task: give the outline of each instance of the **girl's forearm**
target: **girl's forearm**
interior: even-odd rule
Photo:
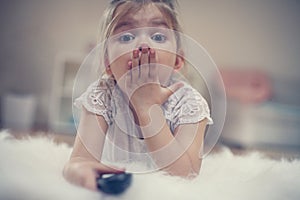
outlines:
[[[142,128],[141,129],[148,149],[156,165],[171,174],[186,177],[192,174],[198,173],[201,165],[201,161],[198,157],[194,158],[192,157],[193,153],[190,154],[191,149],[187,147],[182,146],[175,136],[172,134],[168,125],[167,124],[161,108],[158,106],[149,110],[145,109],[141,109],[136,113],[140,124]]]

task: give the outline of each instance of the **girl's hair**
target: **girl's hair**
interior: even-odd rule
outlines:
[[[120,19],[121,19],[125,16],[130,13],[135,13],[141,9],[145,5],[150,4],[154,4],[160,11],[167,21],[168,28],[172,29],[176,32],[182,32],[182,29],[179,23],[177,16],[177,12],[176,8],[178,4],[176,0],[111,0],[110,4],[104,12],[100,35],[100,41],[104,41],[108,39],[112,34],[114,30]],[[181,48],[181,44],[178,33],[176,34],[177,40],[177,49]],[[122,4],[123,8],[116,16],[116,9]]]
[[[166,20],[168,28],[174,30],[176,39],[177,46],[177,50],[182,50],[181,45],[180,32],[182,32],[182,29],[179,23],[178,18],[177,7],[178,5],[177,0],[111,0],[108,7],[104,12],[100,29],[100,42],[104,42],[104,45],[101,53],[102,53],[101,57],[104,58],[107,52],[106,44],[107,40],[112,34],[114,30],[120,19],[129,14],[130,13],[136,13],[146,5],[152,4],[156,6],[160,11]],[[116,9],[122,5],[123,9],[116,14]]]

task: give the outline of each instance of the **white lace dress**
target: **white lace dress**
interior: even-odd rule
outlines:
[[[100,79],[90,85],[86,91],[81,96],[75,100],[75,106],[80,109],[83,105],[89,112],[103,116],[108,125],[108,129],[106,135],[106,139],[104,144],[101,162],[108,165],[124,167],[129,171],[140,172],[155,170],[156,167],[151,157],[147,152],[147,148],[143,139],[141,139],[141,134],[140,130],[134,122],[134,118],[125,101],[122,92],[112,79]],[[208,120],[208,125],[214,123],[210,117],[210,111],[207,103],[200,93],[184,82],[184,86],[179,89],[169,97],[167,101],[161,106],[167,123],[169,126],[172,134],[179,124],[195,123],[207,118]],[[141,163],[138,165],[132,165],[132,163]]]

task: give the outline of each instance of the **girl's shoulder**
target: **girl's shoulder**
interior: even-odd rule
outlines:
[[[183,82],[183,86],[174,92],[163,105],[165,111],[165,115],[173,124],[174,129],[180,124],[189,123],[195,123],[207,118],[209,124],[214,123],[210,117],[210,110],[207,102],[205,98],[194,88],[187,83]]]
[[[89,85],[85,92],[75,99],[74,105],[78,108],[82,108],[83,107],[88,111],[95,114],[103,116],[110,125],[111,121],[111,114],[112,110],[111,105],[111,100],[112,94],[111,92],[115,84],[113,79],[102,77]]]
[[[193,101],[197,101],[201,100],[205,101],[205,100],[201,94],[197,90],[187,83],[183,81],[179,81],[183,83],[183,86],[181,87],[177,90],[168,98],[167,102],[170,103],[177,103],[179,102],[188,100]]]

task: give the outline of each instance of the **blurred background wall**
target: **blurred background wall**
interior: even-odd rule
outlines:
[[[276,91],[273,97],[283,104],[299,106],[300,100],[298,86],[300,82],[300,38],[300,1],[294,0],[253,0],[249,1],[243,0],[180,0],[180,16],[185,32],[202,45],[210,54],[220,69],[259,70],[269,77]],[[28,0],[0,0],[0,7],[0,90],[0,95],[3,99],[6,94],[30,94],[36,98],[36,109],[34,117],[34,129],[48,130],[49,126],[49,110],[51,110],[51,93],[57,56],[63,52],[87,54],[92,45],[96,43],[100,17],[108,2],[107,0],[54,0],[50,1]],[[2,114],[4,109],[2,105]]]
[[[0,42],[2,44],[0,56],[0,94],[11,92],[34,94],[37,98],[37,107],[35,121],[35,126],[45,128],[46,129],[49,115],[49,103],[56,56],[62,52],[82,52],[86,53],[88,46],[96,41],[99,21],[104,6],[108,3],[103,0],[91,0],[87,1],[79,0],[64,0],[60,1],[56,0],[52,1],[27,0],[23,1],[17,0],[2,0],[0,3],[0,21],[1,25]]]

